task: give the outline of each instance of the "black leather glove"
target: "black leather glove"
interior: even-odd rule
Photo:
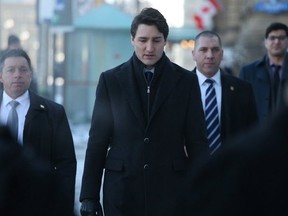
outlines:
[[[101,205],[98,201],[86,199],[87,200],[83,200],[81,205],[80,212],[81,216],[103,216],[102,206]]]

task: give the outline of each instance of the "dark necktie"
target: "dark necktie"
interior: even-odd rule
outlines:
[[[10,101],[9,104],[11,107],[8,117],[7,122],[7,126],[9,127],[14,138],[17,139],[18,137],[18,115],[16,109],[16,107],[20,104],[18,103],[20,102],[12,100],[14,101]]]
[[[273,85],[274,99],[275,99],[274,101],[276,104],[277,99],[278,91],[280,83],[280,76],[279,74],[281,67],[280,65],[273,65],[274,71],[273,81]]]
[[[221,145],[220,132],[220,125],[218,109],[217,103],[216,94],[214,86],[214,80],[208,78],[205,82],[209,84],[209,85],[206,91],[205,98],[205,114],[206,126],[207,136],[209,144],[210,152],[211,156]]]
[[[146,71],[145,74],[146,80],[148,85],[150,85],[153,75],[153,72],[149,71]]]

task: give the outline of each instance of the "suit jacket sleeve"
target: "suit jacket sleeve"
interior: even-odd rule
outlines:
[[[102,74],[99,79],[99,81],[96,92],[96,96],[89,135],[85,159],[84,170],[82,180],[81,192],[80,197],[80,201],[87,199],[100,200],[100,192],[102,176],[109,143],[112,137],[112,128],[113,122],[112,117],[111,108],[105,82],[104,74]]]

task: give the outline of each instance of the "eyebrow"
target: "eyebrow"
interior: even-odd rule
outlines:
[[[151,37],[142,36],[137,37],[140,39],[146,39]],[[152,39],[160,39],[164,37],[161,36],[155,36],[157,37],[152,37]]]

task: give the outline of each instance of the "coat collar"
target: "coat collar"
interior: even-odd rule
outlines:
[[[31,91],[29,91],[29,96],[30,104],[26,117],[25,124],[29,123],[39,112],[46,112],[47,110],[47,106],[45,101],[44,98],[41,97],[37,95]],[[2,103],[3,95],[3,90],[1,90],[0,93],[0,103]]]
[[[137,64],[136,65],[137,68],[135,68],[133,57],[121,66],[120,70],[116,73],[116,77],[121,87],[134,114],[141,124],[145,126],[145,117],[142,110],[143,110],[141,100],[138,93],[139,91],[134,75],[135,70],[141,70],[138,72],[142,73],[145,65]],[[160,77],[158,89],[151,112],[149,123],[157,111],[163,103],[167,98],[173,89],[175,88],[176,84],[182,75],[177,69],[176,71],[175,65],[168,59],[164,53],[161,59],[163,62],[161,69],[159,72],[160,64],[155,66],[155,73],[161,73],[161,77]]]

